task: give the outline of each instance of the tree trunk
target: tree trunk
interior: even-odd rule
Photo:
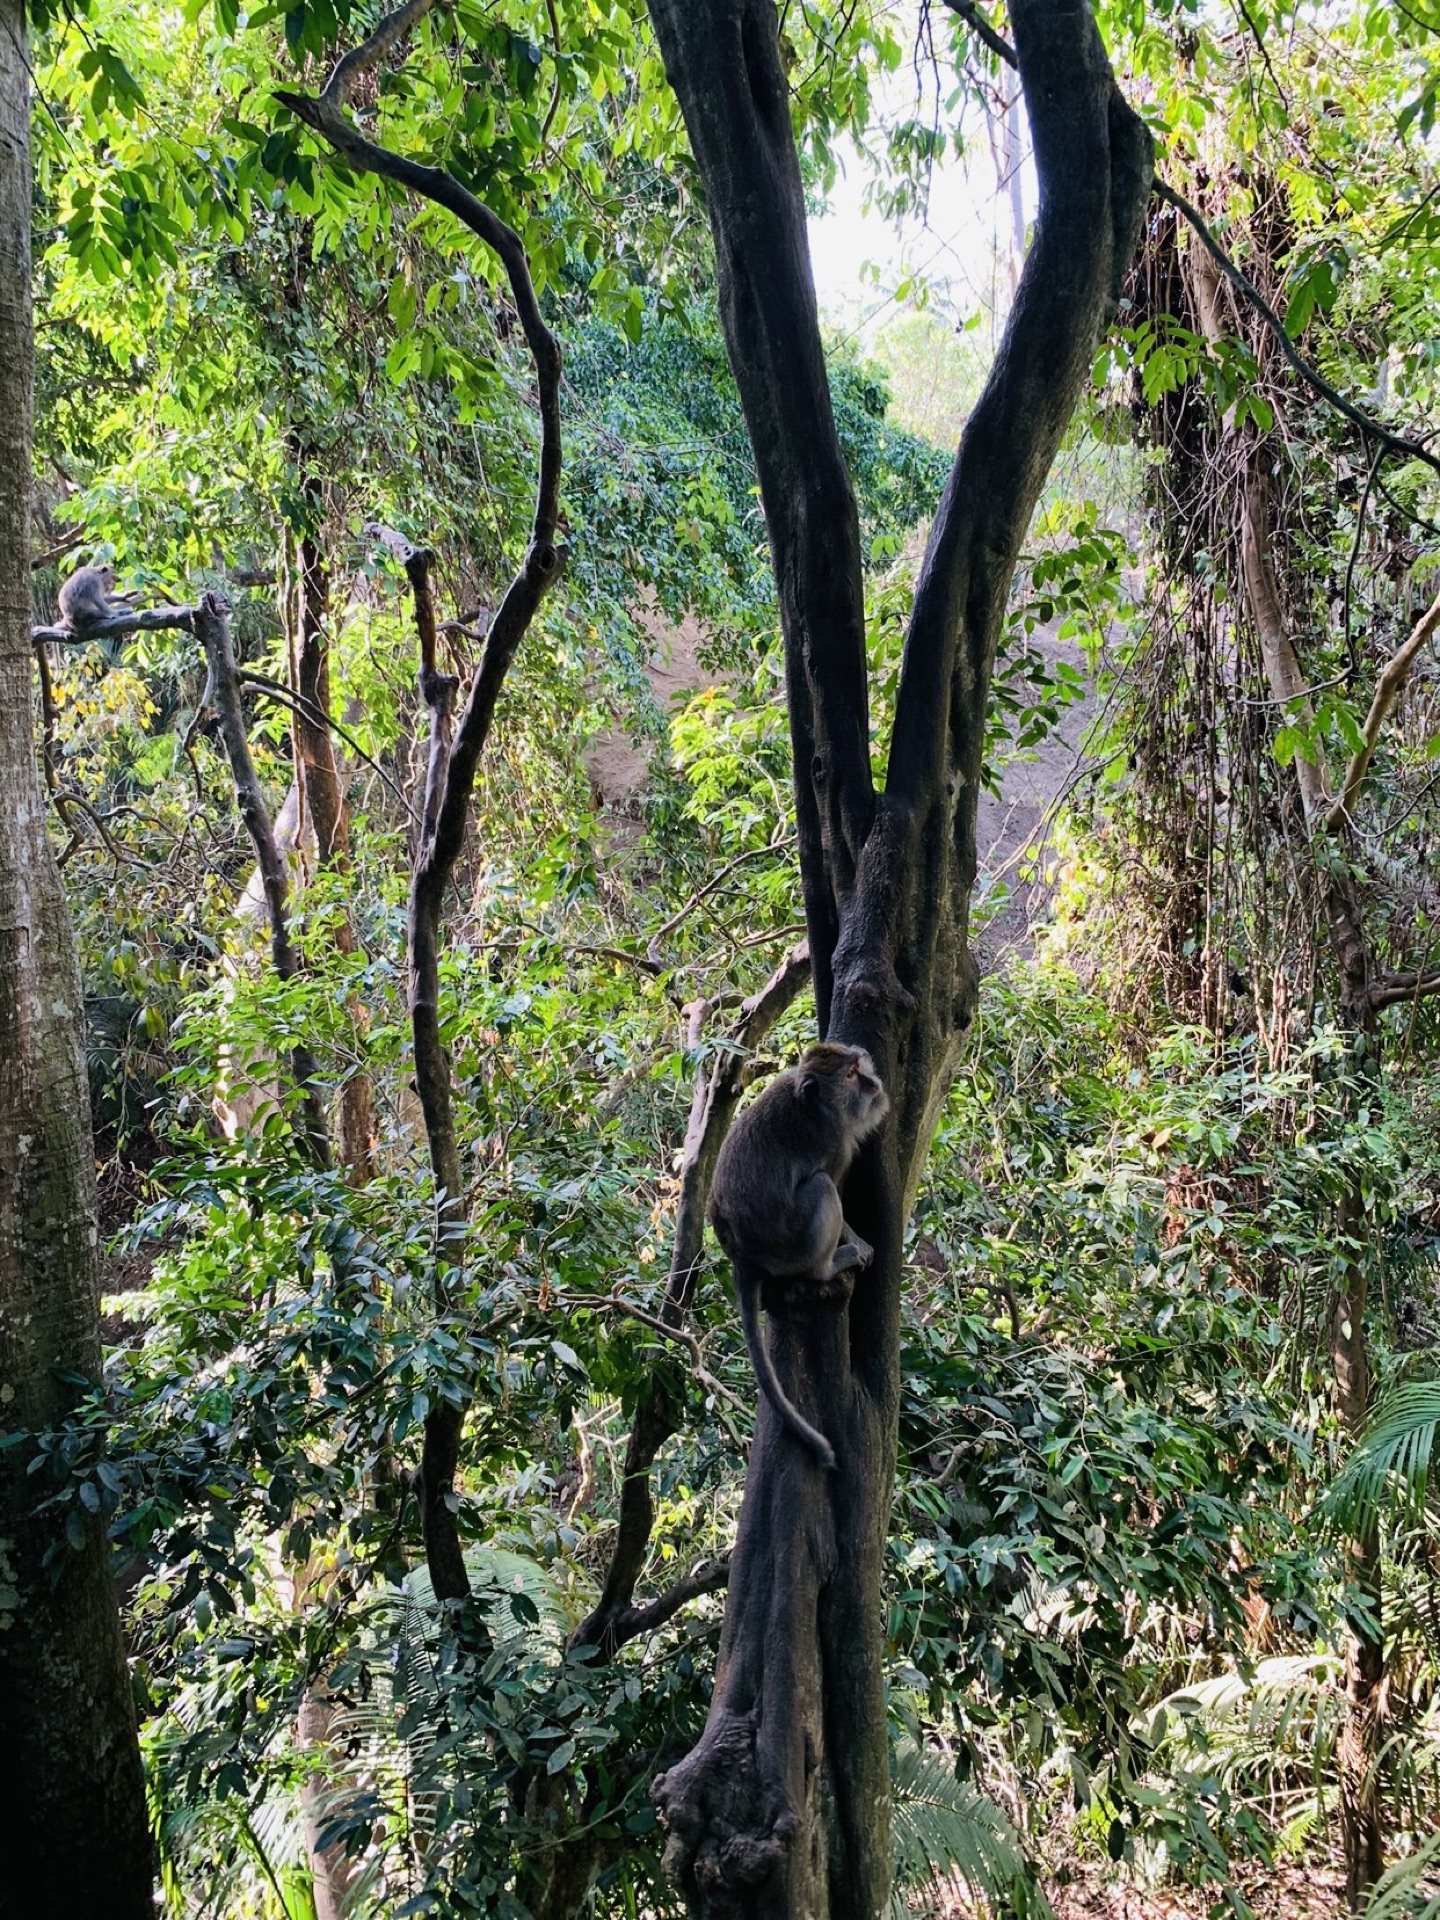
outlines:
[[[32,371],[29,235],[31,213],[25,15],[19,0],[0,0],[0,1416],[8,1433],[60,1425],[100,1366],[97,1230],[93,1148],[82,1038],[82,995],[72,930],[48,838],[36,766],[31,707],[32,643],[28,541]],[[0,1718],[4,1756],[0,1792],[0,1850],[7,1864],[0,1890],[0,1912],[47,1920],[102,1914],[120,1920],[152,1914],[152,1857],[133,1703],[104,1527],[81,1503],[37,1513],[37,1503],[60,1490],[48,1475],[29,1476],[32,1444],[0,1447]]]
[[[292,726],[296,778],[302,809],[314,833],[320,871],[346,871],[349,857],[349,813],[329,722],[330,700],[328,623],[330,578],[319,536],[313,529],[299,538],[287,535],[287,571],[291,580],[285,615],[291,639],[291,683],[297,700]],[[337,1150],[340,1165],[351,1185],[362,1186],[374,1175],[377,1132],[373,1082],[362,1066],[342,1081],[337,1101]],[[347,955],[358,952],[358,942],[348,905],[334,923],[335,948]],[[318,518],[319,482],[308,473],[301,476],[301,491]],[[364,1008],[354,999],[348,1008],[359,1032],[364,1028]]]
[[[709,1722],[697,1747],[653,1786],[672,1872],[695,1915],[872,1917],[886,1905],[891,1877],[888,1746],[882,1682],[882,1570],[897,1447],[903,1225],[976,994],[967,936],[985,716],[994,653],[1019,547],[1137,239],[1152,172],[1149,135],[1120,100],[1086,0],[1012,0],[1011,11],[1041,190],[1035,237],[993,373],[968,425],[930,536],[907,639],[885,790],[874,789],[867,708],[863,578],[855,503],[835,432],[809,265],[802,186],[772,0],[650,0],[650,10],[708,197],[725,334],[757,463],[784,631],[801,868],[820,1031],[869,1049],[893,1098],[893,1121],[853,1168],[844,1195],[847,1217],[877,1251],[848,1304],[771,1315],[771,1347],[785,1391],[834,1445],[839,1470],[824,1474],[760,1399]]]
[[[1351,1614],[1345,1664],[1346,1714],[1337,1749],[1347,1906],[1356,1913],[1384,1870],[1384,1834],[1377,1775],[1384,1654],[1381,1620],[1381,1542],[1373,1520],[1348,1545],[1349,1578],[1362,1599],[1362,1611]],[[1335,837],[1341,843],[1325,851],[1318,863],[1332,951],[1340,986],[1340,1023],[1348,1036],[1349,1068],[1364,1082],[1378,1074],[1380,1034],[1370,991],[1370,954],[1348,856],[1349,821],[1333,817],[1321,765],[1298,751],[1292,763],[1308,827],[1313,838]],[[1308,726],[1314,722],[1304,676],[1286,624],[1273,563],[1268,478],[1271,454],[1257,442],[1247,460],[1241,508],[1242,572],[1267,678],[1278,711]],[[1335,1409],[1348,1434],[1358,1439],[1369,1411],[1370,1375],[1365,1329],[1369,1257],[1366,1245],[1370,1230],[1358,1182],[1341,1197],[1336,1216],[1337,1238],[1345,1248],[1343,1276],[1330,1301],[1327,1341]]]

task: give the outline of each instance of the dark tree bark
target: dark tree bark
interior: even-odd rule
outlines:
[[[33,357],[29,241],[31,213],[25,13],[19,0],[0,0],[0,1423],[9,1435],[63,1424],[75,1403],[77,1379],[94,1381],[100,1370],[97,1225],[89,1099],[83,1052],[81,986],[72,929],[47,835],[32,732],[29,528]],[[26,1472],[35,1449],[24,1443],[0,1447],[0,1754],[0,1912],[50,1920],[95,1913],[126,1920],[152,1914],[152,1856],[132,1697],[103,1524],[86,1516],[79,1545],[68,1542],[64,1510],[35,1511],[53,1487]]]
[[[881,1678],[881,1567],[896,1461],[902,1227],[976,995],[967,934],[986,701],[1006,596],[1028,520],[1112,309],[1140,227],[1151,178],[1150,136],[1119,96],[1086,0],[1013,0],[1011,10],[1042,195],[1035,236],[994,370],[966,430],[935,521],[914,602],[884,790],[872,781],[863,636],[863,584],[856,507],[834,428],[809,267],[801,182],[771,0],[651,0],[650,10],[705,187],[716,248],[722,319],[759,471],[784,633],[804,893],[820,1031],[870,1050],[893,1097],[893,1122],[850,1174],[845,1213],[877,1253],[847,1307],[770,1322],[777,1369],[792,1399],[835,1445],[840,1469],[827,1477],[797,1448],[760,1400],[709,1724],[697,1748],[654,1785],[672,1871],[696,1914],[872,1916],[885,1905],[890,1879],[888,1762]]]

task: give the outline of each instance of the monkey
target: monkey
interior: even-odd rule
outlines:
[[[760,1329],[761,1292],[767,1280],[807,1280],[834,1297],[839,1290],[830,1283],[868,1264],[874,1252],[845,1222],[838,1188],[859,1145],[879,1128],[889,1109],[889,1100],[867,1051],[827,1042],[808,1047],[795,1068],[775,1078],[737,1120],[722,1146],[714,1172],[709,1212],[717,1237],[732,1264],[738,1305],[756,1378],[782,1421],[828,1470],[836,1465],[830,1442],[803,1418],[782,1390]]]
[[[62,619],[72,632],[80,632],[99,625],[128,610],[135,594],[111,595],[116,576],[114,568],[109,563],[98,566],[83,566],[70,575],[59,589],[59,608]]]

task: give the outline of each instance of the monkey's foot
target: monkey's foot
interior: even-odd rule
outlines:
[[[861,1270],[867,1268],[873,1259],[874,1248],[847,1228],[847,1237],[837,1245],[831,1264],[831,1273],[841,1273],[852,1269]]]

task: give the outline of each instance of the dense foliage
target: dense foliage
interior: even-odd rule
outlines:
[[[472,1221],[468,1264],[436,1311],[433,1184],[415,1095],[404,969],[405,899],[426,746],[410,598],[378,523],[432,549],[450,667],[467,678],[526,531],[536,449],[531,367],[496,265],[447,217],[329,161],[271,96],[373,22],[335,10],[95,4],[36,21],[37,621],[75,553],[110,558],[148,606],[224,588],[252,688],[251,743],[276,818],[292,785],[295,543],[325,554],[329,698],[348,786],[349,848],[333,863],[291,830],[296,979],[270,971],[235,794],[191,634],[162,630],[56,653],[41,743],[84,969],[108,1275],[106,1380],[70,1429],[27,1436],[38,1499],[109,1526],[133,1652],[166,1899],[174,1913],[311,1915],[321,1877],[346,1915],[549,1912],[563,1837],[587,1835],[596,1913],[672,1912],[648,1787],[703,1723],[722,1609],[714,1581],[607,1660],[572,1639],[606,1578],[631,1417],[657,1378],[683,1415],[660,1456],[644,1598],[727,1554],[743,1479],[754,1384],[718,1262],[679,1335],[659,1321],[691,1091],[726,1046],[727,1021],[802,931],[776,608],[752,458],[719,333],[697,186],[641,9],[628,1],[440,9],[378,82],[390,140],[449,168],[519,231],[564,358],[566,571],[508,679],[447,915],[442,1004]],[[902,1903],[955,1872],[993,1911],[1044,1912],[1070,1872],[1189,1882],[1241,1915],[1290,1860],[1329,1870],[1347,1639],[1371,1597],[1347,1543],[1378,1525],[1388,1693],[1379,1768],[1396,1868],[1371,1912],[1434,1898],[1440,1738],[1433,1449],[1437,1156],[1434,1020],[1420,994],[1383,1012],[1384,1053],[1359,1059],[1345,1028],[1315,863],[1349,861],[1387,969],[1433,966],[1434,663],[1427,654],[1383,739],[1361,842],[1316,855],[1290,793],[1294,759],[1343,765],[1362,740],[1374,679],[1435,593],[1440,499],[1433,459],[1380,459],[1237,305],[1212,337],[1174,296],[1186,243],[1158,202],[1145,258],[1025,552],[992,701],[987,777],[1001,798],[1078,739],[1043,856],[1054,898],[992,978],[914,1209],[886,1625]],[[1163,159],[1326,381],[1421,444],[1437,419],[1436,21],[1405,6],[1215,15],[1170,5],[1101,8],[1116,60],[1167,143]],[[784,9],[794,115],[817,204],[856,140],[893,206],[916,194],[947,141],[888,88],[915,23],[864,5]],[[829,369],[868,558],[874,739],[889,737],[906,600],[951,456],[894,425],[886,368],[848,342]],[[1240,600],[1234,451],[1247,433],[1272,449],[1280,577],[1315,704],[1277,713]],[[423,1567],[413,1476],[425,1416],[442,1399],[473,1399],[458,1507],[476,1604],[438,1604]],[[318,1169],[293,1125],[295,1039],[313,1047],[332,1107],[362,1074],[377,1095],[370,1164]],[[1358,1447],[1329,1397],[1327,1305],[1356,1261],[1366,1266],[1377,1423]],[[977,130],[1001,68],[954,22],[955,116]],[[1015,936],[1015,874],[985,874],[978,913]],[[811,1026],[802,1000],[766,1039],[765,1061],[789,1058]]]

